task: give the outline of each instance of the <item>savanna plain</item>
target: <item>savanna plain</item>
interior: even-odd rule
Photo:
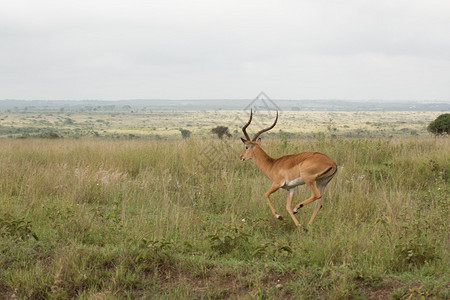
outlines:
[[[241,162],[238,155],[243,151],[240,128],[248,119],[248,111],[135,111],[127,109],[118,111],[70,111],[26,110],[0,111],[0,299],[224,299],[446,299],[450,298],[449,251],[450,139],[446,136],[430,136],[425,128],[440,112],[282,112],[277,127],[261,136],[263,149],[273,157],[311,150],[324,152],[338,163],[338,172],[325,190],[322,208],[311,227],[307,225],[315,204],[304,206],[296,216],[301,226],[295,227],[285,209],[287,192],[279,191],[272,195],[272,203],[283,218],[282,222],[273,217],[263,196],[271,184],[251,161]],[[273,114],[255,113],[255,123],[248,128],[250,134],[273,122]],[[219,139],[209,131],[217,125],[228,126],[231,137]],[[311,196],[306,186],[300,186],[294,196],[294,205]],[[182,130],[190,131],[190,138],[182,138]]]

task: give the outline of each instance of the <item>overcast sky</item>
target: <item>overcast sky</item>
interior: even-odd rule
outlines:
[[[450,0],[327,0],[259,0],[255,1],[235,0],[205,0],[197,1],[175,0],[75,0],[6,0],[0,2],[0,99],[106,99],[196,99],[253,98],[263,90],[273,99],[428,100],[450,100]]]

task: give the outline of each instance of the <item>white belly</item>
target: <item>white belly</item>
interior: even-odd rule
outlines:
[[[301,185],[305,184],[305,183],[302,177],[299,177],[291,181],[287,182],[285,181],[283,185],[280,187],[287,189],[293,188],[299,185]]]

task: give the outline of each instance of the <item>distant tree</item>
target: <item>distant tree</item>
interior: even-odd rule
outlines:
[[[222,139],[225,134],[227,137],[231,137],[231,133],[230,135],[228,127],[222,126],[218,126],[212,129],[211,128],[211,133],[216,134],[217,134],[218,138],[221,139]]]
[[[63,125],[73,125],[74,123],[74,121],[70,118],[66,118],[63,123]]]
[[[446,113],[439,116],[433,121],[428,125],[427,130],[432,133],[436,135],[445,133],[449,134],[450,128],[450,113]]]
[[[182,135],[182,138],[185,139],[185,138],[189,138],[191,134],[191,131],[190,131],[186,129],[181,129],[181,128],[179,129]]]

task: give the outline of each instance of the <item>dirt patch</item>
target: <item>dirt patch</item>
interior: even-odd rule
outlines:
[[[369,281],[363,278],[357,277],[356,280],[358,283],[358,287],[367,295],[368,299],[393,299],[392,294],[396,289],[405,288],[406,290],[410,290],[414,288],[419,287],[419,283],[415,282],[409,284],[401,281],[395,278],[378,278],[370,280]]]

